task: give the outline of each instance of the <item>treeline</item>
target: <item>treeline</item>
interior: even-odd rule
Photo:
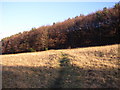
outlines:
[[[107,9],[106,7],[94,13],[92,13],[86,16],[80,14],[80,16],[76,16],[76,17],[71,19],[69,18],[63,22],[56,23],[52,23],[54,24],[50,26],[42,26],[39,28],[32,28],[32,30],[23,32],[24,33],[19,33],[6,38],[2,39],[2,52],[3,54],[8,53],[31,52],[29,51],[40,51],[50,49],[57,49],[72,48],[88,46],[97,45],[103,45],[110,44],[119,43],[118,38],[118,31],[120,27],[119,20],[120,11],[119,13],[120,7],[120,3],[118,3],[112,8]]]

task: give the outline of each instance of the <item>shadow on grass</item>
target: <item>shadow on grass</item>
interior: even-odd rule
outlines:
[[[118,71],[114,70],[94,70],[84,69],[77,66],[74,66],[68,62],[66,64],[62,63],[62,67],[61,68],[43,67],[36,67],[18,66],[3,66],[2,69],[3,69],[2,76],[2,84],[3,88],[120,88],[119,85],[118,80],[119,82],[118,75]]]
[[[81,74],[79,73],[75,70],[72,70],[76,67],[73,67],[70,63],[70,61],[67,54],[62,53],[62,58],[60,60],[60,66],[59,75],[55,81],[53,85],[51,85],[51,88],[71,88],[69,87],[73,88],[77,87],[75,88],[79,87],[78,88],[82,87],[82,77],[81,79],[82,75],[82,72]],[[78,77],[81,78],[77,80],[76,78]],[[80,68],[79,69],[80,71]]]

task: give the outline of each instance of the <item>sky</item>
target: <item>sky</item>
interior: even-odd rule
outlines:
[[[116,2],[0,2],[0,39],[7,37],[20,32],[27,31],[31,30],[31,28],[35,27],[37,28],[43,25],[52,25],[54,21],[55,22],[61,22],[69,18],[74,18],[72,17],[79,16],[81,14],[87,15],[88,14],[94,12],[98,10],[102,10],[105,7],[109,8],[114,6]]]

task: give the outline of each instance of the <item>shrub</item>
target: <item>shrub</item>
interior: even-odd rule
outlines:
[[[32,48],[31,47],[28,51],[32,52],[36,52],[36,50]]]
[[[49,50],[47,49],[49,48],[45,48],[45,51]]]

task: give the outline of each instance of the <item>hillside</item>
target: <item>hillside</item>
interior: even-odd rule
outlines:
[[[75,18],[69,18],[67,19],[63,22],[54,22],[53,25],[47,26],[42,26],[38,28],[33,28],[29,31],[27,31],[13,35],[9,37],[2,39],[2,53],[4,54],[15,53],[26,52],[41,51],[51,49],[61,49],[74,48],[90,46],[107,45],[113,44],[117,44],[119,43],[118,38],[119,40],[119,30],[120,26],[119,19],[120,14],[119,16],[120,3],[116,3],[112,8],[108,8],[104,7],[103,10],[99,10],[93,13],[91,13],[85,16],[85,15],[80,14],[80,16],[76,16]]]
[[[118,82],[120,81],[118,77],[119,77],[118,72],[119,68],[118,58],[119,60],[118,53],[118,44],[114,45],[104,46],[95,47],[83,48],[70,49],[52,50],[51,50],[39,52],[26,53],[16,54],[0,55],[0,58],[2,58],[2,71],[3,69],[2,76],[3,74],[2,79],[3,88],[56,88],[60,87],[65,88],[120,88],[120,86]]]

